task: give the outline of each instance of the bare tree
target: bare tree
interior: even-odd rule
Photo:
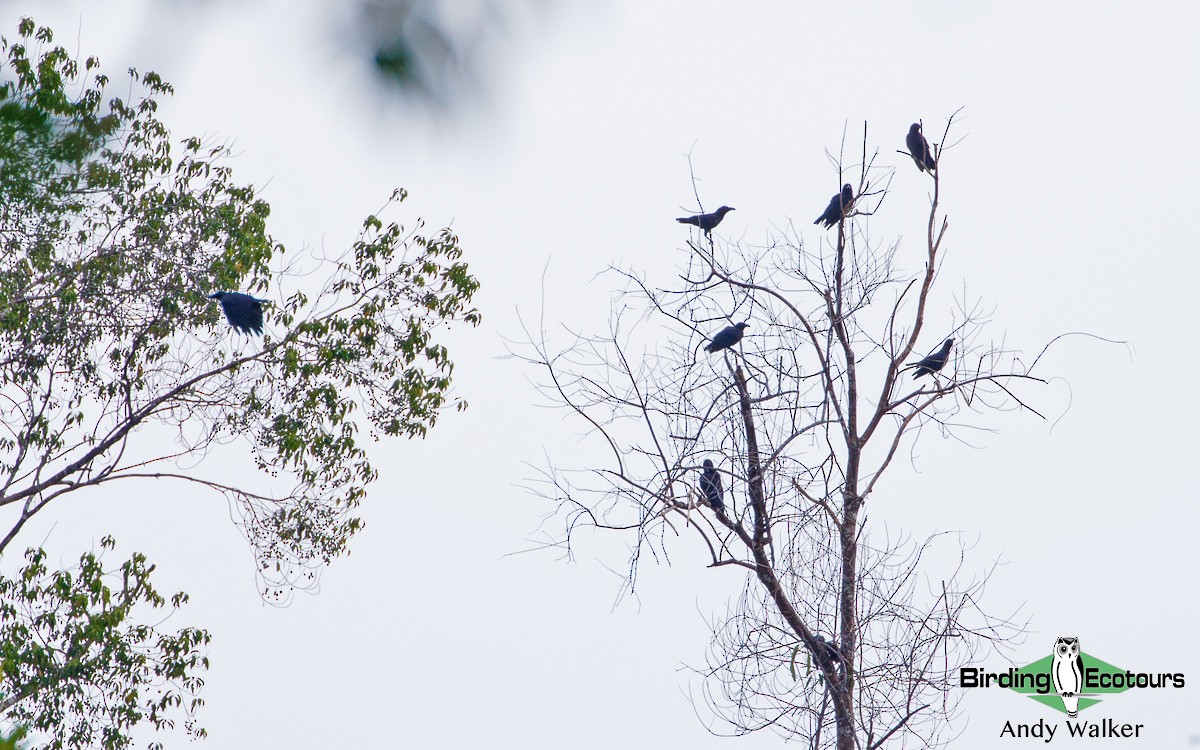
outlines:
[[[869,152],[865,123],[861,159],[846,168],[845,147],[837,158],[838,184],[851,183],[856,198],[832,230],[807,243],[793,227],[765,248],[725,243],[718,238],[689,242],[686,266],[674,288],[661,288],[626,270],[623,305],[605,336],[573,334],[566,349],[553,348],[544,329],[527,333],[546,395],[578,416],[607,453],[603,465],[577,470],[548,467],[537,489],[554,500],[562,531],[550,540],[571,555],[573,532],[588,525],[633,537],[628,584],[632,588],[644,553],[659,557],[687,538],[708,552],[711,567],[738,566],[748,571],[744,590],[714,631],[705,682],[708,703],[740,733],[769,728],[818,748],[928,747],[945,742],[956,701],[948,690],[956,667],[983,649],[1021,634],[1023,624],[983,611],[979,598],[990,571],[968,573],[961,539],[946,533],[918,540],[869,523],[867,508],[890,468],[929,430],[959,438],[992,411],[1018,409],[1037,414],[1023,399],[1019,388],[1044,382],[1015,353],[987,341],[981,309],[961,302],[954,311],[930,309],[949,224],[942,210],[941,169],[931,173],[923,268],[912,274],[901,270],[916,259],[871,237],[868,217],[884,208],[894,171]],[[707,356],[700,348],[717,330],[743,320],[751,326],[739,345]],[[722,511],[697,486],[704,458],[712,459],[726,490]],[[925,373],[910,366],[951,338],[956,340],[948,364]],[[956,562],[927,572],[926,558],[949,551]],[[949,118],[941,142],[945,146],[955,119]]]

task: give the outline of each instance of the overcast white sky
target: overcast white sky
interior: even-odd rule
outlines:
[[[404,215],[454,227],[480,280],[484,326],[452,340],[457,386],[472,408],[446,417],[426,441],[379,446],[380,477],[363,508],[368,528],[324,576],[322,590],[283,609],[264,606],[256,593],[251,556],[220,499],[176,487],[143,487],[139,496],[74,499],[25,534],[70,560],[106,532],[157,561],[162,589],[192,592],[185,617],[214,632],[203,716],[209,747],[775,747],[774,734],[727,740],[702,702],[688,702],[700,684],[681,665],[702,666],[710,617],[740,590],[741,573],[709,569],[683,544],[670,567],[643,567],[638,597],[613,608],[627,554],[624,539],[583,538],[574,564],[526,550],[548,505],[522,488],[549,451],[570,451],[582,428],[542,408],[523,365],[503,358],[505,337],[518,337],[517,311],[536,316],[545,301],[547,320],[603,330],[614,280],[595,275],[611,263],[672,275],[688,232],[671,220],[693,206],[689,150],[706,206],[736,205],[718,233],[757,244],[791,218],[814,241],[812,222],[839,185],[825,152],[867,120],[884,159],[899,166],[887,212],[872,220],[872,233],[919,246],[921,227],[905,218],[924,205],[928,181],[899,153],[908,124],[922,118],[931,137],[962,106],[961,140],[943,162],[943,202],[951,225],[937,299],[946,317],[963,290],[994,308],[994,334],[1034,355],[1056,333],[1083,330],[1133,343],[1133,350],[1075,339],[1046,362],[1061,377],[1038,398],[1059,422],[1004,414],[976,450],[929,435],[916,464],[898,466],[871,501],[893,528],[961,530],[974,541],[977,563],[1004,560],[987,592],[996,611],[1022,606],[1032,625],[1018,662],[1041,659],[1059,635],[1078,635],[1085,651],[1134,670],[1187,673],[1184,691],[1135,691],[1110,698],[1083,717],[1147,724],[1140,747],[1185,747],[1200,730],[1194,711],[1200,653],[1188,626],[1197,618],[1194,529],[1200,519],[1191,473],[1197,445],[1196,235],[1200,70],[1196,3],[930,1],[878,3],[706,2],[564,2],[516,16],[485,65],[482,96],[447,122],[385,100],[353,55],[348,21],[315,2],[88,2],[0,3],[0,33],[11,35],[21,13],[54,27],[62,44],[100,57],[115,80],[128,65],[163,73],[178,93],[160,113],[177,138],[200,133],[235,143],[235,172],[271,202],[273,235],[290,247],[343,248],[396,185],[411,191]],[[1015,693],[988,691],[967,696],[958,747],[999,747],[1002,722],[1059,718]]]

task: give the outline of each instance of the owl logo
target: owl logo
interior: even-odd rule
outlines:
[[[1070,718],[1077,718],[1079,695],[1083,686],[1084,665],[1080,653],[1080,646],[1078,637],[1058,637],[1053,651],[1052,675],[1054,688],[1061,698]]]

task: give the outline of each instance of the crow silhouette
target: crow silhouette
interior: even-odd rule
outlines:
[[[707,459],[703,460],[703,471],[700,478],[700,489],[711,507],[723,514],[725,510],[723,499],[723,488],[720,474],[715,468],[712,460]]]
[[[833,197],[822,215],[817,218],[814,224],[820,224],[824,222],[826,228],[830,228],[843,219],[851,210],[855,200],[853,190],[850,184],[845,184],[840,192]]]
[[[927,356],[918,362],[908,365],[916,368],[914,379],[939,371],[946,365],[951,348],[954,342],[954,338],[948,338],[939,350]]]
[[[262,304],[269,300],[261,300],[240,292],[232,292],[220,291],[208,296],[209,299],[214,299],[219,301],[229,324],[236,330],[246,334],[254,334],[261,335],[263,330],[263,311]]]
[[[743,322],[735,325],[724,328],[714,336],[711,341],[705,348],[706,351],[712,353],[729,348],[737,344],[743,337],[743,333],[744,329],[749,328],[748,323]]]
[[[722,206],[715,211],[710,213],[677,218],[676,221],[681,223],[693,225],[701,229],[708,235],[723,219],[725,214],[736,209],[726,206]]]
[[[906,144],[910,154],[920,171],[925,172],[932,172],[937,166],[929,144],[921,131],[922,126],[918,123],[912,123],[906,138]]]

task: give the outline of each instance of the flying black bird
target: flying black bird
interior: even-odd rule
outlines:
[[[725,510],[723,499],[723,490],[721,476],[710,459],[704,459],[703,464],[703,470],[700,480],[700,489],[712,508],[723,514]]]
[[[906,144],[910,154],[920,171],[925,172],[932,172],[936,166],[936,162],[929,144],[922,133],[920,123],[912,123],[906,138]]]
[[[909,365],[916,368],[914,379],[939,371],[945,366],[948,360],[949,353],[954,342],[954,338],[950,338],[945,341],[940,349],[916,363]]]
[[[686,217],[677,218],[676,221],[681,223],[693,225],[703,230],[707,234],[721,222],[727,212],[737,209],[726,206],[722,206],[715,211],[707,214],[702,214]]]
[[[738,343],[743,337],[744,329],[749,328],[748,323],[743,322],[735,325],[724,328],[714,336],[709,344],[704,347],[707,352],[712,353],[732,347]]]
[[[240,292],[232,292],[220,291],[208,296],[208,298],[218,300],[230,325],[236,330],[246,334],[256,334],[261,335],[263,330],[263,312],[262,303],[269,300],[261,300]]]
[[[818,217],[814,224],[824,223],[826,228],[830,228],[836,224],[849,213],[855,200],[853,190],[850,184],[845,184],[841,192],[833,197],[822,215]]]

